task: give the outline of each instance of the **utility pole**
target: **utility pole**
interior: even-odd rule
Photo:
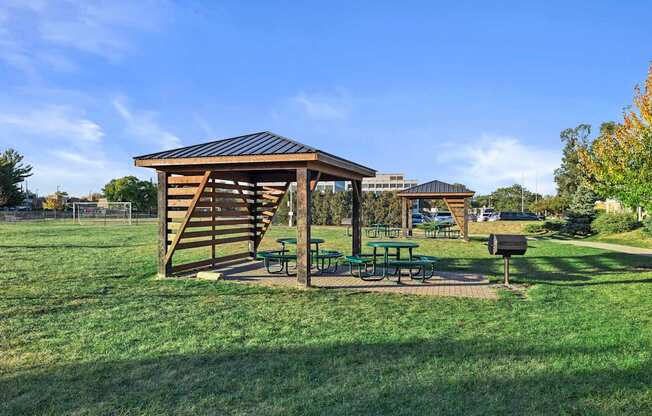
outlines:
[[[521,173],[521,211],[522,213],[525,212],[525,174]]]

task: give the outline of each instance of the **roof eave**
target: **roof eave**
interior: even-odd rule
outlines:
[[[436,197],[470,197],[474,196],[475,192],[474,191],[462,192],[403,192],[398,193],[399,196],[404,197],[431,197],[429,196]]]
[[[181,166],[206,165],[220,165],[244,163],[250,164],[265,163],[302,162],[318,162],[348,171],[352,172],[361,177],[370,177],[375,176],[376,171],[367,167],[319,152],[315,153],[285,154],[253,155],[230,156],[208,157],[182,158],[148,159],[142,159],[134,158],[134,165],[137,167],[157,168]]]

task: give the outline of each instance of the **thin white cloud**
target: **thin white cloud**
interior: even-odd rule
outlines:
[[[100,125],[78,114],[72,109],[62,106],[51,106],[41,109],[37,109],[20,113],[0,113],[0,126],[17,130],[19,134],[36,135],[46,138],[61,138],[72,141],[100,142],[104,134]]]
[[[352,109],[352,100],[349,94],[343,89],[338,89],[335,94],[309,94],[301,91],[291,100],[298,105],[308,118],[321,121],[340,120],[348,118]]]
[[[546,194],[554,193],[555,188],[553,179],[554,171],[560,164],[560,155],[559,151],[526,144],[517,138],[485,135],[471,145],[450,144],[440,152],[439,163],[450,164],[454,169],[455,177],[478,192],[483,193],[490,192],[500,186],[506,186],[516,183],[523,183],[530,190]]]
[[[120,61],[136,48],[132,35],[139,32],[156,31],[164,22],[170,3],[166,0],[132,1],[128,0],[102,1],[85,1],[81,2],[66,0],[38,1],[33,0],[4,0],[0,5],[0,60],[26,74],[30,81],[37,80],[38,70],[51,70],[69,72],[79,69],[72,58],[67,53],[77,51],[95,55],[113,62]]]
[[[112,104],[116,111],[124,121],[126,125],[128,133],[146,144],[156,146],[161,149],[169,149],[182,146],[182,143],[180,138],[166,130],[158,124],[157,117],[157,113],[151,111],[135,110],[129,108],[127,103],[128,99],[124,96],[118,96],[112,100]]]
[[[193,116],[195,122],[205,135],[207,137],[212,137],[215,135],[215,131],[211,124],[200,114],[196,112]]]
[[[62,150],[52,151],[52,155],[60,159],[65,162],[70,163],[82,165],[87,167],[100,168],[100,169],[106,167],[108,161],[101,159],[95,159],[91,154],[73,151]]]

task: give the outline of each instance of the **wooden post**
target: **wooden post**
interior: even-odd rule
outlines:
[[[407,206],[408,202],[408,198],[401,198],[401,223],[402,233],[403,237],[408,237],[408,212],[407,214],[408,208]]]
[[[412,208],[413,203],[412,199],[408,198],[407,207],[407,224],[408,236],[412,236],[413,234],[413,206]]]
[[[510,256],[506,255],[504,257],[503,255],[504,263],[504,284],[505,286],[509,286],[509,278],[510,270],[509,272],[510,262]]]
[[[252,231],[251,238],[249,242],[249,254],[252,259],[255,259],[257,254],[258,240],[257,225],[258,221],[257,216],[258,212],[258,200],[260,197],[258,194],[259,187],[257,182],[253,182],[253,203],[249,205],[250,214],[252,217]]]
[[[469,241],[468,222],[469,222],[468,218],[469,204],[469,199],[465,197],[464,202],[463,223],[462,232],[464,241]]]
[[[311,283],[311,263],[310,254],[311,246],[310,242],[311,236],[311,206],[310,177],[311,172],[306,168],[298,168],[296,171],[297,195],[297,215],[296,219],[297,231],[297,281],[299,285],[306,287],[310,287]]]
[[[362,220],[361,215],[362,212],[361,207],[362,203],[361,182],[360,180],[352,180],[352,191],[353,196],[352,201],[352,221],[351,225],[352,229],[352,254],[357,255],[361,254],[361,238],[362,234],[361,229]]]
[[[215,189],[215,178],[210,179],[211,189],[211,227],[212,233],[211,238],[212,242],[211,247],[211,258],[212,262],[211,264],[211,268],[215,268],[216,262],[215,263],[216,257],[216,253],[215,232],[216,228],[215,224],[216,220],[216,210],[217,204],[216,206]]]
[[[168,228],[167,207],[168,203],[167,196],[168,180],[169,174],[162,171],[157,171],[158,181],[158,195],[157,199],[158,209],[159,235],[158,264],[158,273],[159,277],[168,277],[171,273],[171,262],[166,261],[168,245]]]

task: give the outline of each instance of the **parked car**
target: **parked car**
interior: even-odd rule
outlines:
[[[427,218],[424,214],[420,213],[413,213],[412,216],[412,222],[413,226],[427,222]]]
[[[454,220],[451,213],[449,212],[439,212],[433,215],[432,221],[437,223],[440,224],[453,224]]]
[[[497,212],[490,217],[489,221],[534,221],[541,220],[539,216],[533,213],[527,212]]]
[[[476,221],[478,222],[482,222],[489,221],[491,217],[495,214],[495,211],[491,208],[485,208],[481,210],[481,211],[477,216]]]

